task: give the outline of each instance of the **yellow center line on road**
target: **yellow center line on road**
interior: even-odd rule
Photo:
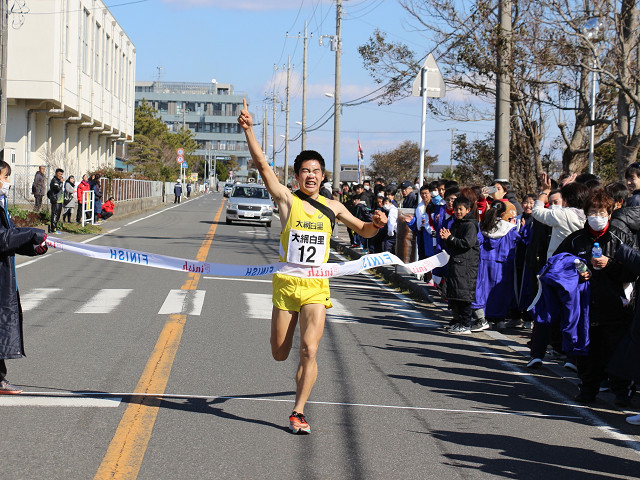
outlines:
[[[132,397],[115,432],[111,442],[94,478],[95,480],[112,479],[133,479],[137,478],[155,422],[172,367],[180,342],[187,316],[183,314],[170,315],[161,333],[134,391],[142,394]],[[223,202],[216,214],[213,224],[208,231],[196,257],[198,261],[206,261],[224,204]],[[201,274],[190,273],[181,290],[196,290]],[[161,394],[148,396],[143,394],[151,392]]]

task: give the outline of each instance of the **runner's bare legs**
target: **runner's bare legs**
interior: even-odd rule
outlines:
[[[324,331],[326,308],[323,304],[309,304],[302,307],[299,315],[295,312],[282,311],[274,307],[272,314],[271,345],[274,359],[281,361],[287,358],[291,348],[293,335],[297,321],[300,321],[300,355],[299,364],[296,376],[296,399],[293,411],[304,414],[304,407],[309,397],[317,377],[317,363],[316,359],[319,343]]]

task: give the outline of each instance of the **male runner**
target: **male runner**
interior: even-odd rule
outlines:
[[[304,407],[317,377],[316,355],[325,324],[326,309],[331,307],[328,279],[307,279],[276,273],[273,278],[273,304],[270,339],[273,358],[278,361],[286,361],[291,349],[296,323],[300,323],[300,339],[299,362],[296,378],[296,397],[293,412],[289,418],[291,431],[295,433],[310,433],[310,428],[304,417]],[[238,121],[244,131],[252,158],[267,189],[278,205],[282,228],[280,239],[280,261],[305,266],[316,266],[328,262],[331,231],[330,219],[322,211],[292,193],[286,186],[281,184],[266,160],[254,133],[252,119],[245,99]],[[294,172],[301,192],[330,209],[340,221],[363,237],[370,238],[386,225],[387,219],[385,213],[377,211],[373,213],[372,222],[366,223],[354,217],[341,202],[321,197],[319,193],[324,178],[325,164],[321,155],[314,151],[304,150],[294,160]]]

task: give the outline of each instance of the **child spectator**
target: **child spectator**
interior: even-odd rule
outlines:
[[[480,233],[479,238],[480,256],[477,281],[475,292],[475,302],[472,307],[475,311],[483,308],[485,317],[495,324],[496,329],[500,330],[506,327],[505,322],[506,314],[516,307],[516,300],[514,278],[516,246],[521,238],[516,227],[517,210],[511,203],[499,201],[493,203],[486,213],[480,225]],[[480,316],[474,324],[470,331],[480,331],[489,328],[489,322]]]
[[[627,206],[640,206],[640,162],[636,162],[631,164],[626,168],[625,173],[625,178],[628,190],[631,194],[627,202]]]
[[[4,152],[0,149],[0,297],[1,314],[0,319],[0,394],[18,394],[22,393],[22,388],[13,385],[6,380],[7,370],[5,360],[19,358],[24,356],[23,336],[23,318],[17,285],[15,262],[15,254],[33,256],[46,253],[47,247],[44,243],[46,235],[43,230],[32,228],[16,228],[9,216],[8,209],[7,196],[11,185],[9,178],[11,171],[10,165],[3,160]]]
[[[108,201],[103,204],[102,208],[102,212],[101,216],[103,220],[106,220],[112,216],[113,216],[113,211],[115,206],[114,201],[114,197],[109,197]]]
[[[452,325],[449,331],[454,334],[471,334],[472,313],[471,305],[474,300],[479,257],[478,231],[477,222],[472,212],[469,200],[461,196],[452,201],[455,214],[455,220],[451,226],[451,230],[443,227],[440,231],[440,237],[444,240],[446,249],[450,256],[447,266],[447,274],[445,292],[450,307],[453,312],[453,318]]]

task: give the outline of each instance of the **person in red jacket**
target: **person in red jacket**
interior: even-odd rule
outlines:
[[[81,224],[81,217],[83,210],[85,199],[84,192],[90,190],[90,186],[88,182],[88,175],[84,174],[81,181],[77,188],[77,196],[78,206],[76,214],[76,222]]]
[[[104,221],[112,216],[113,216],[113,210],[115,206],[114,201],[114,197],[110,197],[107,202],[105,202],[102,206],[102,210],[101,217]]]

